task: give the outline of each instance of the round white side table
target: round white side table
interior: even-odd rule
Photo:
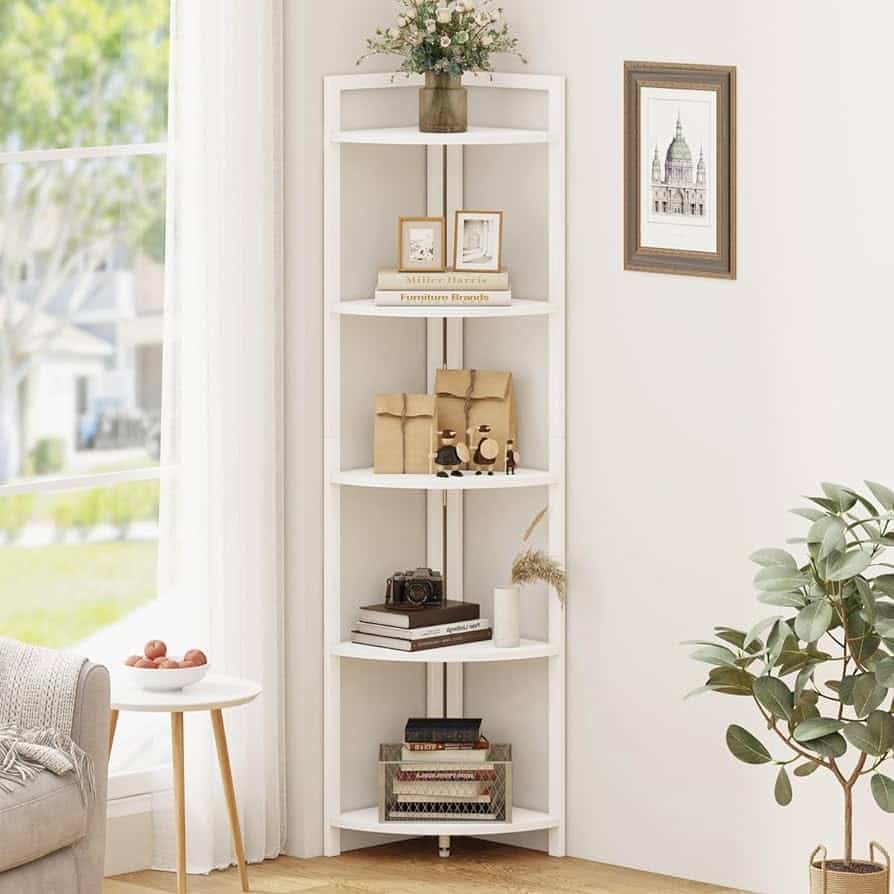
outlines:
[[[245,704],[255,699],[262,691],[261,685],[246,679],[210,674],[200,682],[175,692],[151,692],[129,687],[113,673],[112,682],[109,751],[112,747],[120,711],[167,713],[171,715],[172,748],[177,858],[177,894],[186,894],[187,888],[183,712],[210,711],[235,852],[240,874],[243,892],[250,890],[222,713],[223,709]]]

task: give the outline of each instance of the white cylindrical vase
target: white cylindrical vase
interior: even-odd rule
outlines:
[[[520,587],[516,585],[505,587],[495,587],[493,601],[493,643],[495,647],[504,648],[512,648],[520,646]]]

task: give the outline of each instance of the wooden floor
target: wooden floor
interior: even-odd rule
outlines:
[[[433,839],[420,839],[346,853],[339,857],[302,860],[283,858],[249,866],[251,889],[258,894],[365,892],[372,894],[510,894],[549,892],[584,892],[594,894],[745,894],[718,887],[659,876],[571,858],[553,859],[543,853],[470,839],[454,838],[451,858],[440,859]],[[102,894],[153,894],[176,891],[174,874],[162,872],[142,872],[106,879]],[[204,876],[189,876],[190,894],[239,894],[240,886],[236,869]]]

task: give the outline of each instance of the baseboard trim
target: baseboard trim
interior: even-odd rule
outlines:
[[[153,833],[152,808],[153,798],[147,793],[133,796],[111,799],[107,805],[107,815],[105,863],[105,875],[109,876],[148,869],[151,865],[154,842]]]

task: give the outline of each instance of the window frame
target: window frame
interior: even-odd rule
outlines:
[[[0,165],[53,163],[67,160],[110,159],[127,157],[168,156],[168,141],[59,148],[17,150],[0,152]],[[9,484],[0,484],[0,498],[29,493],[72,491],[113,485],[126,482],[148,480],[160,480],[162,476],[162,465],[156,465],[105,473],[51,476],[36,476]]]
[[[158,464],[109,472],[47,476],[36,476],[0,485],[0,499],[26,493],[70,492],[138,481],[162,480],[170,470],[169,466]],[[144,143],[20,150],[0,152],[0,165],[53,163],[69,160],[96,159],[111,159],[127,157],[154,156],[168,157],[168,142],[150,142]],[[109,775],[108,801],[156,793],[170,788],[170,765],[133,770],[124,770]]]

